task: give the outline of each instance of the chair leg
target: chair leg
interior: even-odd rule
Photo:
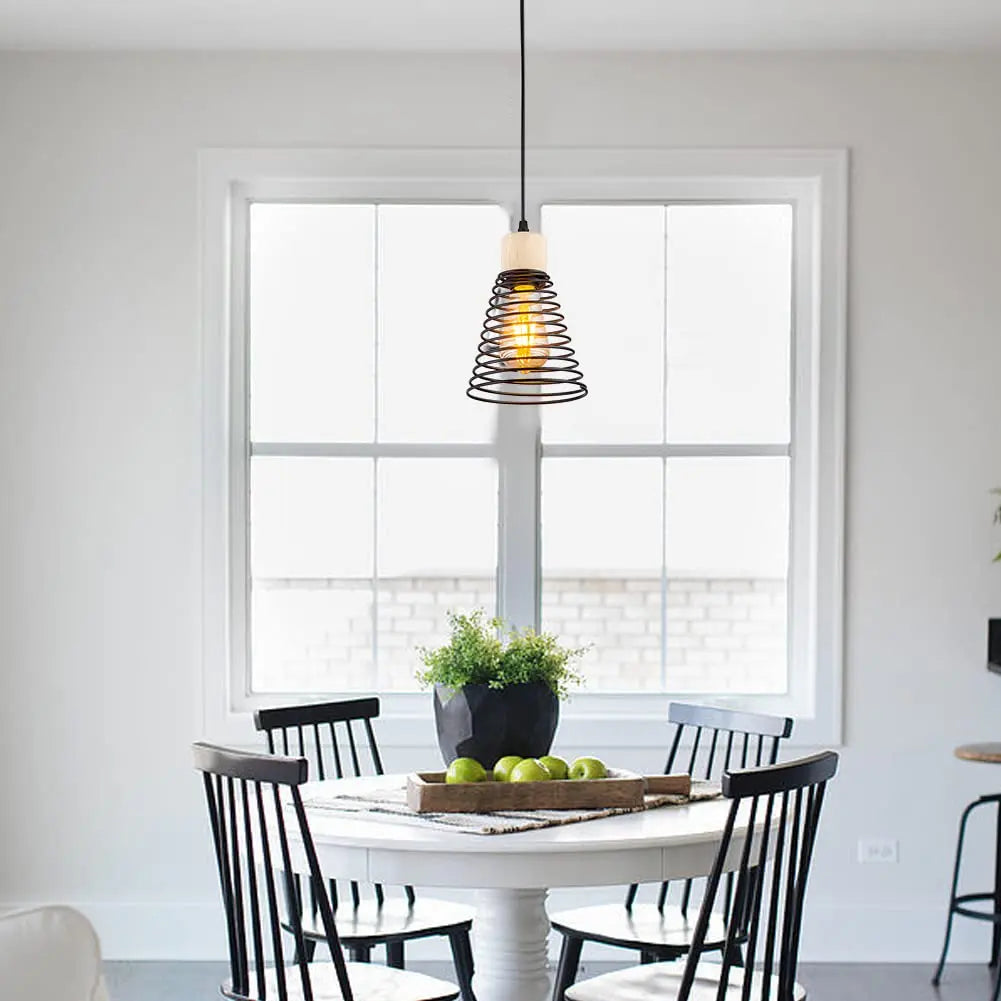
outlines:
[[[996,839],[994,894],[993,906],[995,914],[1001,914],[1001,801],[998,805]],[[1001,923],[995,922],[993,926],[992,937],[992,945],[990,967],[998,966],[999,956],[1001,956]]]
[[[473,955],[468,931],[464,929],[459,929],[449,933],[449,940],[453,958],[453,962],[460,991],[460,1001],[475,1001],[472,984],[474,970]]]
[[[564,934],[554,986],[553,1001],[565,1001],[565,991],[575,982],[583,943],[583,939],[572,935]]]
[[[347,947],[350,958],[352,962],[363,963],[371,963],[371,946],[359,945],[351,945]]]
[[[400,970],[405,969],[405,944],[402,940],[395,942],[386,942],[386,948],[387,966]]]
[[[937,986],[940,982],[947,956],[953,923],[962,855],[967,821],[971,812],[979,803],[975,802],[968,805],[963,812],[960,823],[950,895],[947,923],[941,956],[931,982]]]
[[[735,944],[725,951],[725,959],[731,967],[743,968],[744,964],[742,950],[739,945]]]
[[[313,961],[317,945],[317,940],[310,938],[304,938],[303,945],[303,957],[306,963],[311,963]],[[293,963],[298,964],[300,960],[299,950],[297,945],[294,955]]]

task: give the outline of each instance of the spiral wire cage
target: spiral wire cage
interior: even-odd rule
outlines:
[[[567,327],[549,275],[542,270],[516,269],[501,272],[497,277],[489,303],[472,375],[466,393],[471,399],[496,403],[531,405],[566,402],[583,398],[588,392],[567,331]]]

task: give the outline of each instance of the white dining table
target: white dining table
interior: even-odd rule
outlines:
[[[370,793],[382,785],[398,788],[404,780],[402,776],[338,780],[305,784],[302,792],[321,870],[330,877],[394,885],[476,890],[474,990],[479,1001],[541,1001],[548,997],[547,942],[550,927],[546,909],[546,893],[553,888],[622,885],[706,875],[711,870],[730,806],[727,800],[712,800],[515,833],[481,835],[343,814],[308,804],[310,799]],[[738,818],[726,868],[737,869],[746,829]]]

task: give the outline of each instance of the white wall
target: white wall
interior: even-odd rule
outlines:
[[[4,753],[0,793],[0,902],[56,899],[82,904],[98,919],[111,957],[218,955],[218,908],[198,787],[186,746],[196,736],[200,638],[199,328],[195,150],[200,146],[489,145],[514,138],[514,62],[497,57],[194,56],[2,55],[0,64],[0,540],[4,569],[0,589],[0,741]],[[633,56],[535,58],[532,133],[541,145],[848,146],[852,149],[846,735],[842,774],[833,790],[811,898],[806,954],[812,958],[929,959],[937,949],[956,818],[962,803],[1001,784],[1001,772],[952,760],[953,744],[997,736],[1001,681],[983,671],[985,619],[1001,611],[1001,573],[993,566],[988,488],[1000,480],[1001,240],[996,198],[1001,169],[1001,64],[994,57]],[[859,835],[899,837],[900,865],[861,867],[853,861]],[[958,953],[973,957],[988,933],[981,928],[958,941]],[[987,840],[972,860],[988,875]]]

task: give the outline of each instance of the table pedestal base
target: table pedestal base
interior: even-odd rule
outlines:
[[[473,928],[476,970],[473,983],[477,1001],[547,1001],[550,989],[549,977],[546,970],[548,933],[550,926],[545,907],[547,890],[519,890],[494,889],[476,891],[477,910]]]

